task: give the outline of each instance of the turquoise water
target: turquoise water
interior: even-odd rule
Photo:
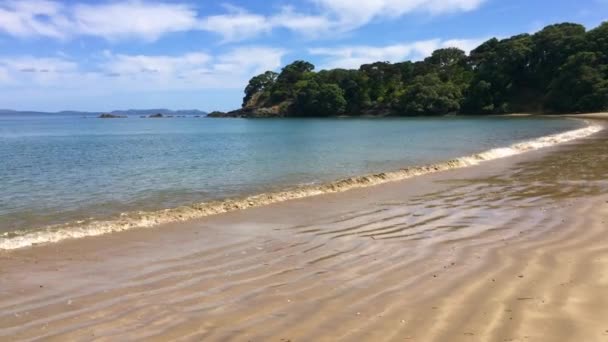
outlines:
[[[319,119],[259,120],[192,118],[150,119],[135,118],[106,120],[73,116],[0,116],[0,232],[28,229],[92,217],[97,218],[111,217],[123,212],[176,207],[180,205],[276,190],[304,184],[327,182],[348,176],[397,169],[406,166],[434,163],[584,126],[582,122],[572,120],[529,118],[426,118],[396,119]]]

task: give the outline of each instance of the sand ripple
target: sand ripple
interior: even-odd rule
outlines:
[[[0,253],[0,340],[45,340],[308,341],[381,341],[386,340],[439,341],[602,341],[608,339],[608,274],[608,246],[605,241],[608,225],[608,138],[603,134],[559,149],[543,156],[473,177],[464,172],[421,179],[430,185],[419,191],[408,192],[413,183],[396,183],[381,190],[362,190],[262,208],[204,220],[147,234],[135,231],[118,239],[118,234],[89,240]]]

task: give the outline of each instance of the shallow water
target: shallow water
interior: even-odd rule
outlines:
[[[190,118],[148,119],[135,118],[108,120],[70,116],[0,116],[0,233],[27,229],[92,217],[102,218],[136,210],[152,210],[212,200],[271,191],[304,184],[327,182],[349,176],[392,170],[400,167],[435,163],[581,127],[585,123],[573,120],[529,118],[454,118],[255,120]]]

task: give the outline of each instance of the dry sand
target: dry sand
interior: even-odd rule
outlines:
[[[608,112],[598,112],[594,113],[590,113],[570,114],[541,114],[519,113],[510,114],[496,115],[497,116],[501,116],[522,117],[538,116],[545,117],[567,117],[583,119],[592,119],[603,120],[608,119]]]
[[[122,341],[127,340],[260,341],[608,341],[608,187],[608,134],[604,131],[589,138],[555,148],[389,184],[275,204],[152,229],[132,231],[0,253],[0,340],[79,341],[83,340]]]

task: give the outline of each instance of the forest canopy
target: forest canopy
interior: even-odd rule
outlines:
[[[245,90],[242,110],[284,116],[391,115],[443,115],[451,113],[482,114],[498,114],[518,112],[545,113],[570,113],[608,110],[608,21],[596,28],[588,31],[582,25],[570,23],[551,25],[534,34],[523,34],[500,40],[495,38],[486,41],[468,54],[456,48],[438,49],[423,61],[406,61],[398,63],[380,62],[362,65],[358,70],[338,69],[315,71],[315,65],[305,61],[296,61],[284,67],[280,73],[268,71],[251,79]]]

